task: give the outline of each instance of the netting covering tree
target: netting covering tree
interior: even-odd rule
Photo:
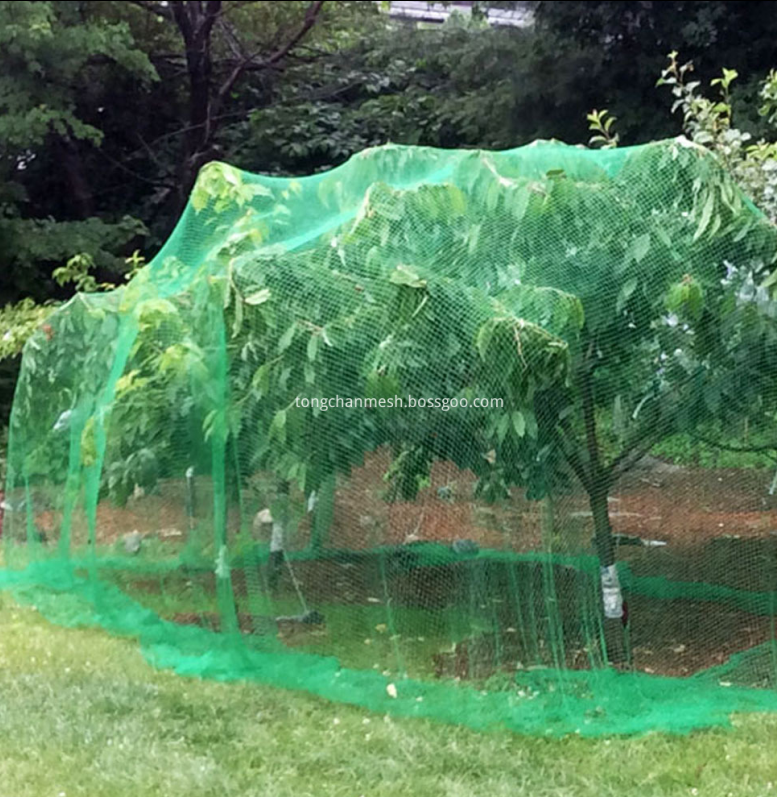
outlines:
[[[331,172],[299,179],[261,177],[214,162],[202,171],[181,222],[158,256],[125,287],[102,295],[78,295],[27,343],[11,421],[3,582],[58,622],[94,624],[139,637],[149,661],[190,675],[253,679],[391,713],[542,734],[677,731],[726,722],[731,711],[777,710],[777,428],[777,302],[772,298],[777,232],[706,151],[681,139],[601,153],[547,142],[500,153],[387,146],[363,152]]]

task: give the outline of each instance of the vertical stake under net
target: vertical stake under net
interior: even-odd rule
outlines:
[[[58,553],[60,557],[67,558],[70,552],[72,529],[72,518],[78,496],[82,472],[81,463],[81,438],[83,430],[85,413],[83,406],[73,411],[69,417],[69,436],[68,473],[66,477],[62,519],[58,544]]]
[[[256,549],[255,541],[252,536],[251,542],[246,551],[243,571],[247,595],[248,606],[251,616],[252,628],[255,634],[261,634],[265,632],[265,627],[261,620],[266,608],[263,601],[263,591],[259,575],[259,561]],[[238,493],[240,528],[242,533],[244,519],[248,521],[245,515],[242,492],[242,476],[237,439],[233,435],[231,439],[235,473]]]
[[[548,642],[554,667],[559,671],[563,671],[565,662],[565,654],[562,624],[560,618],[558,600],[558,594],[553,561],[555,528],[552,498],[548,495],[542,500],[541,515],[541,533],[544,554],[542,566],[543,596],[547,619]]]
[[[515,561],[509,561],[506,563],[508,579],[508,590],[510,595],[515,613],[515,618],[518,632],[520,636],[523,654],[526,661],[522,662],[525,666],[529,663],[528,659],[532,656],[525,622],[524,613],[516,572],[517,565]],[[536,653],[534,657],[536,660]]]
[[[212,383],[208,392],[213,396],[213,408],[214,416],[211,434],[211,458],[213,493],[213,528],[216,557],[215,569],[217,597],[222,630],[230,634],[237,634],[239,627],[232,583],[228,553],[226,527],[227,510],[226,503],[226,446],[228,431],[227,415],[228,397],[227,353],[223,309],[220,304],[212,302],[212,297],[206,293],[206,317],[213,325],[213,359],[209,371],[212,377]]]
[[[304,614],[308,614],[309,612],[308,606],[305,599],[299,583],[297,579],[289,557],[284,550],[283,555],[284,561],[291,578],[295,590]]]
[[[330,474],[323,479],[317,491],[312,511],[310,545],[311,550],[317,553],[322,550],[330,529],[333,517],[336,478],[334,474]]]
[[[186,511],[190,533],[194,530],[196,522],[196,502],[195,471],[193,465],[186,469],[185,475],[186,485]]]
[[[28,476],[25,474],[24,480],[26,517],[26,535],[28,545],[34,550],[35,543],[37,543],[35,536],[34,513],[34,509],[31,498],[31,493]]]
[[[406,677],[406,670],[398,643],[398,637],[391,602],[386,573],[385,560],[385,552],[381,550],[379,554],[379,565],[384,603],[386,610],[386,622],[388,629],[398,672],[401,677]]]
[[[770,634],[771,638],[770,643],[770,653],[772,669],[772,686],[777,691],[777,591],[773,590],[770,593]],[[774,564],[774,574],[777,579],[777,535],[773,531],[772,535],[773,543],[771,546],[771,560]]]

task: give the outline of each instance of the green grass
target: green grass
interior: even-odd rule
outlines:
[[[90,797],[131,795],[277,797],[368,797],[444,795],[450,797],[525,795],[536,797],[695,795],[746,797],[777,795],[777,716],[739,718],[734,730],[701,732],[676,738],[654,735],[638,739],[533,739],[505,733],[482,734],[423,721],[398,721],[303,695],[254,686],[189,680],[147,667],[135,642],[113,638],[98,630],[67,630],[47,624],[33,609],[21,607],[2,594],[0,610],[0,797]]]

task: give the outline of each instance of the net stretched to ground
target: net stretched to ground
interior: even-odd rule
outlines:
[[[677,732],[727,723],[732,712],[777,710],[777,320],[773,290],[777,232],[708,152],[682,139],[598,152],[547,141],[501,153],[388,146],[367,150],[332,171],[303,178],[262,177],[214,162],[203,169],[179,225],[158,255],[125,286],[107,294],[77,295],[31,338],[25,349],[11,421],[1,584],[60,624],[96,626],[138,637],[149,662],[187,675],[254,680],[390,713],[535,734]]]

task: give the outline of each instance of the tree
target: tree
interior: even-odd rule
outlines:
[[[734,95],[734,103],[742,115],[747,115],[747,128],[758,128],[759,121],[752,102],[755,86],[773,66],[773,48],[771,44],[777,24],[774,2],[733,2],[726,0],[711,2],[635,2],[628,0],[613,2],[561,2],[548,0],[538,3],[536,14],[538,34],[553,37],[558,44],[557,57],[546,73],[549,80],[568,82],[569,101],[580,110],[579,101],[586,107],[578,112],[581,121],[586,108],[608,106],[622,121],[622,133],[630,141],[643,142],[673,135],[667,101],[654,91],[654,77],[662,70],[664,53],[677,49],[693,62],[701,79],[708,80],[716,75],[722,63],[748,77],[748,82]],[[573,122],[574,138],[582,140],[583,130]]]
[[[316,256],[291,256],[251,268],[250,252],[239,261],[253,277],[245,295],[265,290],[287,303],[283,311],[267,299],[275,324],[253,340],[258,368],[254,382],[260,432],[255,448],[260,464],[315,486],[327,467],[345,472],[359,452],[390,441],[398,457],[393,473],[411,498],[433,459],[448,459],[478,475],[480,495],[493,498],[520,484],[536,499],[559,491],[574,478],[589,496],[599,561],[607,571],[616,560],[607,499],[613,484],[661,440],[680,430],[704,434],[749,417],[755,427],[769,428],[777,405],[770,381],[777,350],[773,319],[777,306],[761,285],[773,271],[777,240],[774,228],[752,211],[728,174],[702,148],[675,143],[652,147],[629,159],[615,179],[581,173],[570,155],[570,173],[529,174],[501,184],[498,164],[475,166],[465,204],[451,187],[431,186],[415,191],[373,192],[354,231],[336,242],[326,272]],[[294,396],[366,395],[497,396],[504,400],[503,410],[465,415],[416,413],[411,420],[388,413],[381,422],[353,411],[339,420],[286,410]],[[374,304],[363,306],[346,274],[351,274]],[[234,342],[234,360],[244,338]]]
[[[64,297],[51,278],[51,270],[78,252],[90,257],[98,269],[116,274],[126,270],[122,250],[146,232],[143,224],[121,208],[99,215],[90,160],[105,138],[98,109],[105,100],[105,90],[112,80],[128,77],[140,86],[149,86],[157,75],[145,54],[136,47],[126,23],[109,21],[90,14],[84,3],[56,2],[23,3],[1,2],[0,7],[0,271],[0,302],[21,302],[3,309],[0,373],[0,414],[5,418],[13,394],[21,345],[52,309],[50,300]]]
[[[261,3],[224,3],[220,1],[161,3],[136,0],[135,4],[170,25],[174,25],[182,44],[179,52],[159,54],[157,58],[169,68],[183,62],[187,78],[187,114],[183,145],[177,177],[179,209],[185,203],[199,168],[218,155],[217,135],[227,115],[226,106],[236,97],[241,79],[250,74],[254,82],[261,79],[262,74],[282,70],[289,59],[296,56],[314,27],[322,25],[321,20],[324,15],[324,0],[315,0],[306,5],[298,3],[274,3],[271,8]],[[332,15],[336,26],[341,4],[333,3]]]
[[[355,21],[366,16],[360,4],[332,3],[332,14],[322,12],[318,3],[305,18],[296,3],[226,3],[214,14],[214,4],[161,4],[146,11],[128,3],[80,2],[43,2],[35,4],[0,3],[0,64],[4,75],[0,103],[0,266],[0,299],[13,302],[23,297],[43,301],[66,299],[72,291],[51,279],[51,271],[78,254],[91,260],[98,282],[117,282],[127,269],[125,258],[133,249],[158,247],[176,222],[196,167],[218,148],[217,135],[225,118],[241,119],[265,92],[264,86],[283,74],[284,60],[309,37],[308,27],[314,23],[327,34],[318,49],[336,48]],[[0,364],[7,377],[0,399],[3,415],[8,409],[18,362],[13,358]],[[19,329],[27,329],[29,301],[5,315],[25,322],[9,332],[15,350]],[[198,113],[208,120],[205,128],[185,121]],[[176,17],[195,48],[187,51]],[[207,77],[209,95],[203,101],[202,86]],[[197,92],[190,96],[191,80],[199,80]],[[320,54],[307,51],[306,59]]]
[[[103,136],[97,121],[79,111],[84,95],[99,95],[102,77],[117,69],[146,84],[156,77],[147,57],[135,47],[126,25],[97,20],[84,15],[80,3],[43,2],[32,4],[5,2],[0,4],[0,68],[4,76],[0,104],[0,238],[2,242],[0,295],[6,301],[24,294],[45,298],[40,283],[54,265],[78,251],[88,252],[102,266],[117,266],[116,254],[122,245],[143,231],[143,225],[129,217],[94,218],[93,190],[81,156],[81,147],[98,148]],[[52,159],[60,166],[54,173],[51,168]]]
[[[175,400],[191,418],[199,418],[206,438],[235,446],[235,461],[249,472],[268,471],[310,493],[336,473],[348,473],[367,451],[389,444],[395,453],[390,474],[394,496],[412,499],[436,459],[449,460],[477,475],[479,496],[496,501],[518,485],[534,500],[557,494],[576,482],[587,494],[593,519],[596,550],[606,578],[612,578],[615,552],[607,498],[614,483],[660,441],[679,430],[710,436],[747,416],[755,427],[768,430],[777,411],[777,394],[770,383],[777,359],[776,304],[765,288],[774,270],[777,230],[755,211],[715,159],[699,145],[678,141],[653,145],[624,157],[616,151],[593,162],[586,151],[537,147],[527,154],[517,177],[510,161],[477,153],[455,156],[446,183],[393,189],[378,178],[398,182],[436,163],[433,154],[388,147],[316,187],[315,199],[293,180],[269,187],[226,166],[212,163],[201,175],[191,201],[211,247],[196,275],[171,259],[164,268],[187,273],[193,295],[177,303],[149,301],[148,343],[155,355],[130,361],[131,384],[144,386],[125,395],[145,407],[144,397],[191,389],[192,374],[200,385],[189,403]],[[444,413],[429,407],[410,414],[357,406],[322,411],[320,401],[336,395],[377,399],[398,396],[502,399],[502,407]],[[336,215],[358,205],[358,214],[345,230],[335,228],[321,246],[287,250],[266,244],[293,218],[296,236],[321,219],[309,210],[315,200]],[[611,633],[620,628],[617,601],[607,620]],[[364,173],[374,182],[363,203]],[[562,160],[566,170],[547,170]],[[122,412],[122,392],[113,411]]]

